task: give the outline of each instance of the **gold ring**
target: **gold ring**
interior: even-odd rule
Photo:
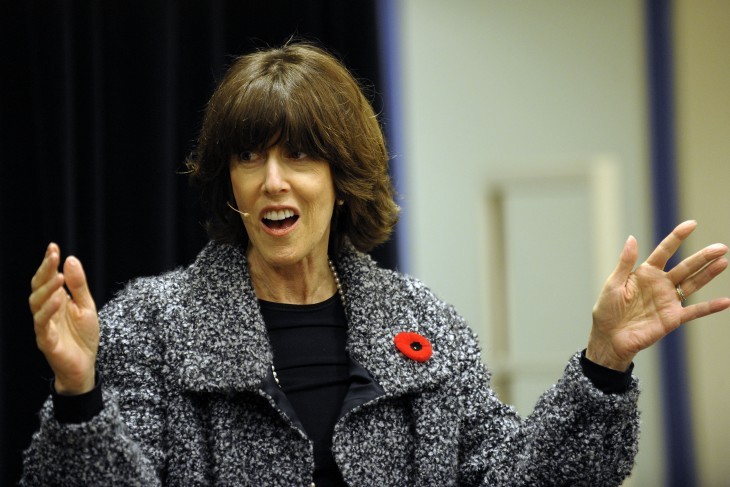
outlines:
[[[680,285],[678,284],[677,284],[675,290],[676,288],[676,292],[679,297],[680,301],[682,302],[686,301],[686,297]]]

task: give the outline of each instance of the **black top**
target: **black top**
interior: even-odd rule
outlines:
[[[286,395],[306,433],[313,442],[315,467],[314,479],[316,486],[334,486],[345,485],[335,461],[331,450],[334,425],[338,419],[350,384],[350,361],[346,350],[347,326],[344,310],[338,294],[323,302],[309,305],[295,305],[270,302],[259,300],[261,310],[273,350],[274,364],[279,385]]]

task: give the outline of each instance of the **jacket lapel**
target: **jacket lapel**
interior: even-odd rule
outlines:
[[[386,396],[396,396],[421,390],[434,388],[450,375],[449,364],[453,363],[456,350],[450,335],[451,323],[445,323],[441,314],[424,312],[423,300],[413,287],[419,285],[415,280],[377,267],[370,257],[349,249],[339,256],[336,263],[346,296],[349,325],[348,334],[348,346],[350,355],[367,370],[383,388]],[[411,331],[421,334],[431,342],[434,352],[429,360],[421,363],[406,357],[395,346],[394,339],[397,333]]]
[[[170,349],[180,386],[188,391],[227,393],[258,389],[268,372],[272,359],[272,354],[265,327],[248,273],[244,252],[241,247],[209,243],[190,267],[180,274],[187,280],[181,287],[187,293],[186,306],[179,310],[179,316],[172,316],[169,324],[174,329],[170,341]]]

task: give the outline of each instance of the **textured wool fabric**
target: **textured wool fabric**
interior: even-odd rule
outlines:
[[[41,425],[25,455],[23,485],[207,485],[310,486],[314,461],[311,444],[299,426],[283,413],[270,393],[272,352],[248,272],[243,248],[210,242],[191,266],[161,276],[134,280],[100,312],[102,331],[98,367],[104,379],[104,410],[90,422],[60,425],[54,418],[50,400],[41,411]],[[378,268],[370,258],[349,248],[334,259],[347,296],[348,348],[351,357],[365,368],[383,389],[377,397],[356,401],[335,426],[332,451],[346,481],[352,486],[545,485],[617,486],[630,473],[638,446],[637,379],[624,394],[604,394],[582,374],[578,352],[570,360],[561,379],[539,399],[532,415],[522,420],[512,408],[501,403],[489,387],[489,374],[481,362],[477,338],[453,308],[436,298],[423,284],[413,278]],[[432,358],[422,363],[408,358],[394,346],[394,336],[405,331],[417,332],[432,344]]]

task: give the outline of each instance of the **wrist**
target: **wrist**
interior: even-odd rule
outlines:
[[[95,388],[95,372],[93,369],[90,374],[86,374],[82,377],[74,380],[74,379],[65,378],[57,376],[55,377],[53,386],[57,394],[65,396],[72,396],[84,394]]]
[[[585,352],[585,357],[592,362],[607,368],[621,372],[626,372],[629,368],[633,360],[633,356],[629,357],[624,357],[616,354],[612,347],[599,340],[596,340],[592,335]]]

